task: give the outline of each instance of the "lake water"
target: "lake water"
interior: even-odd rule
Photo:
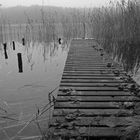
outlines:
[[[54,89],[59,86],[66,58],[67,57],[68,47],[66,44],[60,45],[57,42],[55,45],[52,43],[48,44],[44,43],[29,43],[24,46],[20,43],[16,42],[15,45],[15,50],[13,50],[13,45],[11,42],[7,44],[7,51],[8,59],[5,59],[3,45],[1,45],[0,56],[0,107],[0,112],[2,116],[7,116],[11,119],[0,118],[0,127],[8,127],[12,125],[24,123],[31,118],[33,114],[37,112],[38,108],[42,107],[48,103],[48,93]],[[22,62],[23,72],[19,73],[18,61],[17,56],[18,53],[21,53],[22,57]],[[46,112],[45,117],[50,116]],[[15,118],[17,120],[11,120]],[[55,92],[56,93],[57,89]]]

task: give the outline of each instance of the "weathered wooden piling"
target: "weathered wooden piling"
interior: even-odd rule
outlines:
[[[7,48],[7,43],[3,43],[4,49],[5,60],[6,59],[8,59]]]
[[[15,43],[16,42],[12,41],[13,46],[13,50],[15,50]]]
[[[25,46],[25,38],[22,38],[22,45]]]
[[[59,44],[62,44],[62,40],[63,39],[59,38],[58,39]]]
[[[81,140],[85,139],[90,140],[94,139],[97,140],[119,140],[121,135],[123,135],[125,130],[129,123],[128,120],[132,117],[132,110],[134,107],[134,103],[140,102],[140,98],[136,97],[132,93],[133,88],[126,88],[131,87],[134,83],[129,76],[126,76],[124,70],[120,65],[116,67],[113,61],[109,58],[105,52],[103,56],[100,54],[104,53],[95,45],[98,43],[93,40],[89,39],[83,40],[81,39],[72,41],[66,62],[61,81],[58,93],[58,95],[54,104],[54,109],[52,121],[50,125],[50,132],[52,132],[52,137],[56,140],[60,139],[69,140],[73,139],[75,140],[79,139]],[[93,45],[97,47],[92,48]]]
[[[18,63],[19,74],[20,73],[24,72],[23,71],[23,67],[22,58],[22,54],[21,53],[17,53]]]

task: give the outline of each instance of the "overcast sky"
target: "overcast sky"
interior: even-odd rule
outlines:
[[[43,5],[50,5],[57,6],[76,7],[82,7],[97,6],[102,6],[107,4],[110,0],[0,0],[0,5],[1,3],[3,7],[8,7],[20,5],[28,6],[33,5],[42,5],[43,2]]]

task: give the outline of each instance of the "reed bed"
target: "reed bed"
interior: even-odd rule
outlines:
[[[140,66],[140,39],[139,41],[140,33],[140,5],[139,1],[135,0],[123,0],[120,2],[116,2],[112,3],[111,2],[109,7],[105,7],[99,8],[89,13],[92,24],[93,32],[93,37],[97,38],[104,48],[112,57],[123,65],[125,70],[134,74],[137,72]]]
[[[59,38],[62,38],[66,40],[70,40],[73,38],[83,38],[88,37],[88,36],[90,29],[88,26],[89,23],[87,21],[88,9],[84,8],[80,9],[81,8],[66,8],[46,7],[42,7],[38,13],[40,16],[38,20],[32,17],[30,13],[28,13],[24,12],[24,17],[25,21],[21,24],[20,21],[16,21],[13,25],[11,20],[5,17],[3,14],[0,24],[1,35],[1,39],[0,42],[3,43],[10,41],[16,41],[20,42],[24,37],[27,43],[28,42],[54,42],[58,41]],[[89,31],[86,30],[88,29]]]

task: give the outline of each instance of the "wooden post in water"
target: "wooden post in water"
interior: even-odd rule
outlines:
[[[7,43],[3,43],[4,49],[5,60],[6,59],[8,59],[7,48]]]
[[[13,50],[15,50],[15,42],[13,40],[12,44],[13,42]]]
[[[25,38],[22,38],[22,45],[25,46]]]
[[[61,44],[61,38],[58,39],[59,44]]]
[[[86,25],[84,21],[83,24],[83,37],[81,38],[85,39],[86,35]]]
[[[23,71],[22,56],[22,54],[21,53],[17,53],[18,61],[19,74],[20,73],[24,72]]]

